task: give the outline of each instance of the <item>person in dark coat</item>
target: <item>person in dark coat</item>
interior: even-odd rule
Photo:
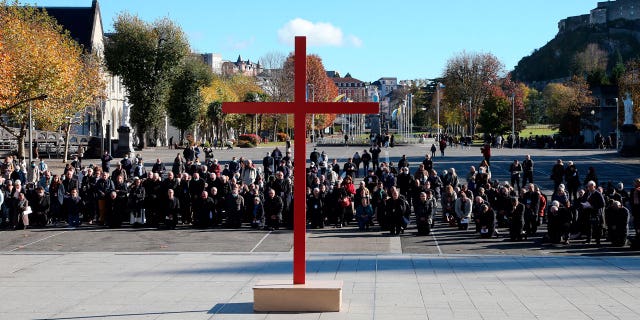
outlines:
[[[520,203],[517,197],[511,197],[511,209],[509,213],[509,218],[510,224],[509,228],[511,241],[521,241],[523,238],[524,219],[525,213],[525,209],[524,205]]]
[[[179,153],[178,153],[176,157],[173,162],[171,171],[173,172],[175,176],[180,176],[185,170],[184,163],[183,159]]]
[[[551,174],[550,177],[554,182],[554,192],[558,190],[559,185],[563,183],[564,175],[565,168],[562,160],[558,159],[556,163],[552,168]]]
[[[605,210],[608,235],[609,239],[613,246],[625,246],[627,239],[628,227],[630,214],[628,209],[623,206],[619,201],[613,201],[609,207]]]
[[[251,210],[251,218],[252,220],[251,225],[253,229],[259,228],[264,225],[265,215],[264,206],[260,196],[259,195],[255,195],[251,200],[253,204]]]
[[[376,146],[369,149],[370,153],[371,153],[372,165],[373,169],[375,170],[379,169],[379,156],[382,151],[379,145],[376,145]]]
[[[390,194],[391,198],[387,200],[386,208],[387,216],[389,220],[390,234],[393,235],[398,235],[403,232],[404,218],[407,208],[408,204],[404,197],[400,195],[398,190],[394,187],[390,187]]]
[[[263,166],[265,179],[272,175],[273,175],[275,162],[274,158],[267,152],[264,158],[263,159]]]
[[[241,195],[240,197],[238,187],[236,184],[231,191],[231,193],[226,196],[225,200],[226,222],[227,226],[231,228],[240,228],[242,223],[242,219],[245,207],[244,199]]]
[[[530,155],[526,155],[526,159],[522,162],[523,172],[522,185],[524,185],[528,183],[532,183],[534,182],[533,177],[533,171],[534,163]]]
[[[368,231],[374,214],[372,206],[370,203],[370,198],[367,196],[360,198],[359,203],[356,207],[355,217],[360,231]]]
[[[587,190],[584,196],[584,200],[580,204],[583,210],[583,214],[589,218],[589,223],[587,229],[587,236],[586,243],[590,245],[592,237],[599,246],[601,238],[604,220],[604,213],[605,201],[603,195],[596,188],[596,183],[590,180],[587,184]]]
[[[533,235],[536,233],[539,222],[539,214],[538,216],[540,205],[540,193],[536,190],[534,184],[529,184],[527,192],[522,195],[523,203],[525,206],[525,223],[524,230],[526,231],[525,238],[526,240],[528,236]]]
[[[121,158],[120,164],[122,165],[122,169],[126,172],[127,176],[128,177],[132,175],[133,173],[133,165],[130,159],[128,153],[122,160]]]
[[[276,195],[275,189],[268,189],[267,196],[264,201],[265,223],[265,228],[269,230],[275,230],[279,229],[282,218],[282,214],[284,206],[282,199]]]
[[[478,218],[478,222],[480,226],[480,237],[485,238],[490,238],[494,235],[495,231],[496,214],[494,210],[487,204],[480,205],[480,209]]]
[[[214,201],[209,196],[208,192],[203,190],[198,198],[193,201],[193,226],[197,228],[206,228],[211,227],[214,213]]]
[[[307,200],[307,216],[311,223],[310,226],[312,228],[324,228],[325,224],[325,209],[323,205],[323,201],[321,197],[320,190],[319,188],[314,188],[312,196]]]
[[[30,216],[30,221],[31,225],[42,227],[46,226],[48,221],[50,206],[50,197],[46,196],[43,187],[37,187],[35,191],[35,198],[30,201],[32,212]]]
[[[170,189],[167,191],[167,195],[162,201],[162,205],[159,206],[159,214],[163,221],[165,229],[175,229],[176,227],[178,218],[180,214],[180,203],[179,199],[175,196],[174,191]]]
[[[421,192],[419,196],[419,200],[414,202],[414,211],[416,219],[416,223],[419,235],[429,235],[431,231],[433,223],[433,219],[436,213],[437,209],[437,202],[434,198],[431,190],[426,190],[425,192]]]
[[[108,151],[105,151],[103,155],[101,157],[102,168],[103,172],[109,173],[110,169],[110,161],[114,159],[113,158],[109,153]]]
[[[375,218],[376,218],[381,229],[383,231],[389,230],[389,226],[388,221],[386,214],[386,206],[387,194],[384,188],[382,181],[378,181],[376,186],[371,193],[372,200],[371,200]]]
[[[547,224],[548,233],[548,237],[551,243],[560,243],[569,244],[570,239],[569,239],[572,216],[571,212],[569,208],[564,206],[558,201],[553,201],[549,209],[549,214]]]
[[[133,183],[129,191],[128,200],[128,206],[131,211],[131,216],[130,221],[133,226],[137,226],[146,222],[144,203],[146,194],[145,193],[145,189],[142,185],[142,181],[137,177],[133,179]]]
[[[566,169],[565,170],[565,178],[567,190],[570,196],[570,201],[575,201],[577,198],[577,192],[581,184],[580,181],[579,174],[577,168],[572,161],[569,161]]]
[[[364,151],[363,149],[363,154],[361,156],[361,161],[363,165],[363,172],[366,174],[369,170],[370,163],[372,159],[371,155],[368,153],[366,149]]]
[[[153,164],[152,171],[153,173],[157,173],[161,176],[163,176],[166,171],[166,167],[165,166],[159,158],[157,158],[156,163]]]
[[[70,227],[78,227],[81,223],[80,216],[83,210],[83,202],[79,195],[78,188],[72,188],[70,194],[70,196],[65,198],[62,207],[63,211],[68,218],[68,223]]]

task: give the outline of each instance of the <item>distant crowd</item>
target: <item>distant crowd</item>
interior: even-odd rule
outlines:
[[[595,168],[589,168],[583,180],[575,163],[558,160],[548,176],[537,175],[530,155],[510,164],[511,181],[500,184],[491,177],[491,143],[482,147],[479,166],[473,166],[461,177],[453,167],[438,171],[434,147],[419,163],[410,163],[404,154],[397,163],[381,161],[380,156],[385,143],[383,139],[342,162],[314,148],[305,167],[308,228],[343,227],[352,225],[360,230],[383,231],[397,236],[414,224],[419,234],[428,235],[438,219],[450,227],[462,230],[471,229],[481,237],[505,236],[514,241],[526,240],[537,234],[540,224],[547,223],[546,241],[565,244],[582,239],[585,243],[608,241],[615,245],[626,245],[628,236],[640,232],[640,177],[629,190],[621,183],[599,183]],[[94,225],[116,228],[124,225],[170,229],[180,226],[199,228],[249,228],[273,230],[293,227],[293,163],[290,150],[276,148],[260,159],[236,157],[224,164],[213,157],[213,150],[206,150],[204,158],[196,147],[189,147],[177,154],[173,162],[165,165],[159,158],[147,168],[139,155],[116,160],[106,151],[98,164],[83,164],[77,157],[59,173],[52,173],[45,160],[31,162],[28,169],[23,162],[9,156],[0,164],[0,183],[1,223],[4,230],[66,225],[73,228],[82,225]],[[534,182],[543,179],[554,180],[554,192],[545,195]],[[627,228],[632,221],[632,232]],[[261,159],[261,165],[253,164]]]

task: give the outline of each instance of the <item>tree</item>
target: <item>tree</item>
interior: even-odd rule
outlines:
[[[500,91],[496,91],[489,95],[483,102],[483,107],[478,118],[478,122],[481,127],[482,132],[486,134],[497,134],[501,135],[512,131],[512,108],[511,101]]]
[[[543,93],[533,88],[529,88],[526,93],[525,100],[526,119],[528,119],[528,123],[536,124],[543,123],[548,123],[549,118],[545,116],[545,107]]]
[[[582,128],[584,127],[583,114],[592,103],[593,98],[586,82],[583,78],[575,76],[572,79],[564,83],[552,83],[547,85],[543,91],[544,103],[546,106],[546,114],[549,119],[556,119],[556,125],[560,128],[560,133],[564,136],[569,136],[578,137]]]
[[[176,76],[172,79],[170,92],[167,103],[167,110],[171,124],[180,130],[180,144],[184,139],[184,132],[193,128],[197,123],[201,116],[206,110],[203,108],[204,104],[204,100],[200,90],[211,82],[212,78],[212,70],[201,61],[193,57],[186,59],[177,72]]]
[[[262,87],[265,93],[270,97],[270,101],[283,102],[290,98],[289,94],[293,87],[293,85],[287,77],[283,69],[286,58],[285,54],[278,52],[269,52],[259,59],[261,65],[263,69],[264,76],[263,77],[264,84]]]
[[[107,68],[115,75],[119,75],[128,92],[128,99],[132,106],[130,117],[140,139],[141,147],[145,147],[145,136],[148,131],[158,125],[165,112],[164,103],[171,79],[175,70],[189,51],[189,45],[183,31],[173,22],[166,18],[156,20],[152,25],[135,16],[125,13],[118,16],[114,24],[115,33],[110,37],[105,46],[105,56]]]
[[[449,59],[445,68],[444,79],[444,83],[446,87],[446,94],[445,99],[452,105],[464,105],[468,111],[469,105],[471,105],[471,114],[467,114],[465,123],[469,123],[469,117],[478,114],[485,98],[489,96],[492,87],[498,83],[499,77],[503,70],[503,65],[495,56],[489,53],[469,53],[463,52]],[[473,118],[471,132],[477,123],[477,117]]]
[[[574,59],[575,74],[586,77],[588,84],[595,85],[608,84],[609,82],[607,75],[608,53],[600,48],[597,43],[589,43],[583,51],[576,53]]]
[[[215,135],[221,142],[223,138],[223,131],[222,129],[224,124],[225,116],[226,116],[222,111],[222,103],[219,101],[215,101],[208,104],[207,109],[207,117],[215,126],[214,131],[215,129]]]
[[[322,102],[333,101],[338,95],[338,90],[335,84],[327,75],[322,60],[318,55],[307,55],[307,82],[313,92],[313,99],[317,102]],[[292,52],[288,57],[284,64],[284,72],[287,79],[287,82],[291,84],[287,89],[287,98],[292,102],[294,94],[293,90],[294,76],[294,56]],[[316,119],[315,124],[317,130],[321,130],[331,125],[337,116],[333,114],[315,114]],[[307,115],[306,120],[307,129],[311,129],[311,115]]]
[[[65,122],[65,118],[72,116],[86,106],[96,101],[104,92],[104,83],[100,76],[99,62],[96,57],[84,54],[80,46],[45,12],[33,7],[14,4],[9,6],[4,1],[0,3],[0,75],[4,79],[0,81],[0,126],[18,139],[18,155],[24,158],[24,142],[27,132],[30,104],[32,108],[32,114],[36,124],[44,129],[57,129]],[[12,126],[18,125],[17,132]]]

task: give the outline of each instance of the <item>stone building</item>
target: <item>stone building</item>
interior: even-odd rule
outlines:
[[[614,1],[597,2],[597,7],[591,10],[589,14],[574,16],[563,19],[558,23],[559,33],[571,31],[584,26],[603,24],[620,19],[629,20],[640,20],[640,0],[618,0]]]
[[[243,60],[240,54],[235,62],[227,61],[222,62],[221,70],[223,75],[228,76],[237,74],[241,74],[247,76],[256,77],[261,73],[262,69],[259,63],[254,63],[249,60]]]
[[[92,53],[104,58],[104,46],[108,36],[104,32],[100,7],[97,0],[93,0],[90,7],[44,7],[47,13],[55,19],[87,52]],[[113,76],[104,69],[102,73],[105,80],[106,86],[105,99],[96,105],[86,107],[83,113],[79,116],[83,118],[80,125],[75,128],[76,133],[101,137],[104,131],[106,137],[117,138],[118,134],[117,130],[122,121],[124,103],[127,93],[118,76]],[[110,128],[109,132],[105,132],[108,126]]]

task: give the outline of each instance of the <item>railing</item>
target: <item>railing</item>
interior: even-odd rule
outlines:
[[[64,133],[47,131],[33,130],[34,143],[37,148],[37,156],[45,156],[51,158],[58,158],[63,156],[65,144],[65,137]],[[4,129],[0,129],[0,155],[5,156],[10,154],[14,154],[17,150],[18,142],[16,138]],[[92,137],[85,135],[71,134],[69,144],[69,155],[76,153],[81,145],[86,147]],[[30,144],[27,136],[25,140],[25,150],[29,150]]]

